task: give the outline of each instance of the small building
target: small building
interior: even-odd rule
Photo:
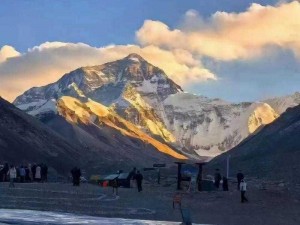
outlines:
[[[121,187],[130,188],[130,182],[129,173],[122,173],[118,174],[111,174],[99,180],[100,184],[104,184],[102,183],[107,182],[108,184],[108,186],[112,186],[115,179],[117,179],[118,183],[118,186]]]
[[[127,188],[130,188],[130,174],[128,173],[122,173],[120,174],[119,174],[118,178],[118,182],[119,186]]]
[[[95,184],[101,184],[100,180],[101,182],[101,176],[99,175],[91,175],[90,179],[89,180],[90,183]]]

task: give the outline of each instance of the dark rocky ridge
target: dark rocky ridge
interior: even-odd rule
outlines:
[[[49,114],[42,118],[42,122],[22,111],[3,99],[0,99],[0,163],[8,162],[17,165],[32,163],[45,163],[62,175],[67,175],[72,167],[79,166],[88,173],[86,175],[95,174],[105,174],[115,172],[120,169],[128,171],[135,167],[141,168],[146,167],[150,167],[155,163],[169,163],[173,164],[173,158],[167,155],[157,151],[154,147],[136,138],[126,136],[114,129],[109,127],[103,127],[100,129],[96,126],[91,126],[81,123],[75,124],[69,123],[61,116],[54,114]]]
[[[19,165],[23,163],[46,163],[50,167],[54,168],[59,174],[67,174],[74,165],[78,165],[79,160],[81,156],[79,149],[75,146],[71,144],[48,127],[41,122],[18,109],[0,97],[0,162],[5,162],[14,163],[15,165]]]

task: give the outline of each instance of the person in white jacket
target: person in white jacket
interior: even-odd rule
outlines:
[[[16,168],[12,165],[11,165],[9,170],[8,173],[10,180],[9,188],[10,187],[15,187],[14,182],[17,176]]]
[[[245,179],[242,179],[240,185],[241,197],[241,201],[242,203],[247,202],[248,202],[248,200],[245,196],[245,195],[247,188],[247,183],[243,180]]]

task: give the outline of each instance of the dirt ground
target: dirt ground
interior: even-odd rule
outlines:
[[[87,184],[83,184],[79,187],[74,187],[68,183],[35,183],[21,184],[17,183],[15,188],[8,188],[8,183],[0,183],[0,208],[41,210],[48,211],[65,212],[95,216],[129,218],[150,220],[173,221],[182,221],[180,212],[178,208],[174,210],[172,207],[172,201],[176,188],[175,184],[167,187],[157,185],[145,184],[143,192],[139,193],[133,188],[129,189],[119,188],[119,196],[112,195],[112,188],[102,188],[95,185]],[[193,223],[204,224],[233,225],[300,225],[300,200],[293,196],[284,188],[276,188],[264,190],[250,185],[247,194],[250,203],[240,203],[240,194],[236,189],[235,184],[231,184],[229,192],[218,191],[210,192],[195,192],[189,193],[183,192],[182,207],[189,209]]]

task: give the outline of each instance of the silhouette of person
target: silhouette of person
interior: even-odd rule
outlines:
[[[137,171],[137,175],[136,173],[135,179],[137,183],[138,192],[141,192],[142,190],[142,185],[143,175],[139,172],[141,171]]]

